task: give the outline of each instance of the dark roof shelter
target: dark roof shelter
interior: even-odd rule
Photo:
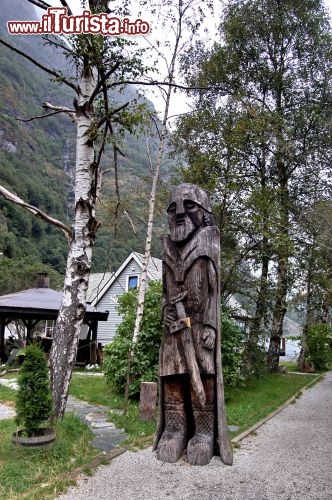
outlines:
[[[15,293],[5,295],[0,297],[0,351],[1,363],[7,362],[7,356],[5,352],[5,328],[11,321],[19,319],[23,321],[27,331],[25,339],[30,340],[32,330],[40,320],[56,320],[62,299],[62,292],[49,288],[49,279],[46,274],[39,274],[37,281],[37,287]],[[87,305],[86,311],[84,319],[84,323],[88,325],[91,332],[91,341],[97,341],[98,321],[107,321],[109,311],[96,311],[94,307]]]

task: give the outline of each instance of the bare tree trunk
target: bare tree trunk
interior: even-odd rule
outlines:
[[[89,134],[92,121],[92,109],[88,108],[87,104],[95,87],[95,80],[91,68],[85,67],[82,73],[76,116],[77,127],[76,171],[75,176],[75,214],[72,238],[70,239],[62,301],[55,329],[50,357],[51,379],[54,402],[55,418],[62,418],[64,414],[72,372],[76,357],[79,334],[86,310],[86,295],[88,286],[93,248],[97,226],[97,222],[95,218],[95,205],[97,184],[93,142],[90,138]]]
[[[280,194],[280,220],[277,237],[278,239],[277,254],[278,258],[277,281],[276,295],[273,314],[270,341],[267,358],[267,367],[269,372],[277,372],[279,365],[279,358],[280,344],[283,333],[283,323],[287,308],[288,275],[289,259],[289,192],[285,166],[283,161],[280,157],[281,153],[277,151],[277,166],[280,180],[279,184]],[[281,137],[281,130],[278,135]]]
[[[328,323],[329,315],[328,293],[329,292],[326,292],[323,297],[321,309],[320,320],[321,323],[326,324]]]
[[[289,207],[290,199],[288,183],[288,173],[284,158],[284,137],[283,124],[284,112],[282,104],[284,69],[284,56],[281,52],[280,57],[278,75],[279,84],[276,90],[276,109],[277,113],[276,140],[276,152],[275,156],[276,164],[276,171],[278,179],[279,201],[280,219],[277,236],[277,255],[278,261],[276,297],[274,306],[270,342],[267,357],[267,368],[269,372],[278,372],[279,360],[280,344],[283,331],[283,323],[287,308],[288,275],[289,257]],[[277,4],[279,9],[281,4]]]
[[[257,299],[255,315],[251,323],[251,324],[246,351],[246,363],[249,371],[254,370],[255,354],[267,308],[268,273],[269,265],[269,257],[267,253],[268,241],[265,236],[263,239],[263,250],[261,272],[258,297]]]
[[[170,84],[167,89],[165,99],[165,105],[162,123],[162,127],[159,133],[159,139],[160,139],[157,158],[156,165],[153,175],[152,187],[149,202],[149,209],[145,249],[142,267],[138,296],[138,300],[136,318],[133,336],[133,343],[136,343],[139,335],[141,323],[144,311],[145,294],[147,282],[147,273],[148,263],[150,258],[155,205],[155,201],[157,190],[160,168],[164,151],[167,134],[167,123],[169,112],[169,108],[172,91],[171,83],[173,83],[175,71],[175,65],[179,50],[179,46],[182,35],[182,21],[187,7],[179,3],[175,42],[171,62],[168,68],[168,83]]]
[[[275,372],[278,370],[279,362],[279,354],[281,338],[283,333],[283,321],[287,310],[286,297],[288,285],[287,281],[288,269],[288,260],[286,256],[279,259],[278,270],[278,277],[277,284],[276,299],[273,314],[272,326],[267,361],[267,367],[270,372]]]
[[[314,236],[312,243],[311,242],[310,255],[308,261],[307,283],[306,286],[306,318],[302,333],[301,344],[301,348],[298,360],[298,368],[301,372],[304,366],[305,360],[307,353],[307,336],[309,328],[312,325],[313,321],[312,292],[312,273],[314,262],[314,248],[316,244],[316,239]]]
[[[153,175],[153,179],[149,203],[149,209],[145,249],[142,266],[138,296],[137,310],[133,338],[133,343],[137,342],[140,330],[140,327],[144,311],[145,294],[147,282],[147,273],[148,265],[151,254],[151,249],[153,226],[154,219],[155,201],[157,189],[159,174],[164,148],[167,130],[166,127],[166,122],[168,115],[168,111],[171,91],[171,87],[167,92],[167,98],[161,134],[156,167]]]

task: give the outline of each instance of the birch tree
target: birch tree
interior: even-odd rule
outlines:
[[[159,128],[157,122],[155,122],[157,130],[159,141],[158,151],[155,166],[150,156],[149,157],[152,176],[152,183],[149,201],[149,206],[145,247],[138,293],[138,301],[135,325],[133,336],[133,343],[137,342],[144,310],[145,293],[147,284],[147,275],[148,265],[151,254],[151,246],[152,240],[156,198],[160,169],[161,168],[168,137],[168,128],[170,103],[172,94],[174,91],[173,85],[176,74],[178,60],[185,49],[190,43],[194,35],[204,16],[197,0],[169,0],[158,7],[160,10],[159,19],[160,29],[169,33],[170,38],[163,42],[156,40],[152,47],[157,54],[159,60],[166,68],[166,76],[164,80],[165,88],[159,89],[164,102],[164,107],[162,120]],[[158,6],[153,5],[154,9]],[[163,46],[163,53],[161,48]]]
[[[46,102],[43,106],[50,113],[66,113],[75,119],[76,127],[75,207],[75,213],[72,228],[65,227],[58,221],[51,220],[46,214],[3,191],[1,194],[33,213],[56,225],[65,232],[68,238],[68,253],[62,300],[56,325],[50,357],[50,371],[56,418],[61,418],[64,414],[73,367],[75,363],[79,333],[86,309],[86,297],[91,265],[92,252],[99,223],[95,216],[96,202],[101,184],[100,160],[105,149],[108,136],[112,136],[113,148],[116,156],[117,148],[114,138],[114,122],[120,127],[131,129],[141,118],[140,107],[130,110],[129,102],[117,105],[115,99],[110,100],[109,95],[113,88],[122,84],[126,80],[133,80],[144,73],[139,53],[133,54],[128,48],[133,44],[120,38],[111,38],[100,35],[84,34],[70,37],[67,43],[58,38],[48,39],[54,45],[61,48],[74,62],[78,77],[67,77],[59,71],[45,66],[2,39],[2,44],[24,57],[74,91],[76,95],[71,109]],[[84,7],[93,13],[110,12],[107,1],[91,0],[84,2]],[[27,0],[31,3],[45,10],[50,7],[46,2],[35,0]],[[61,0],[61,4],[67,8],[68,16],[73,14],[66,1]],[[126,5],[121,10],[122,15],[126,14]]]

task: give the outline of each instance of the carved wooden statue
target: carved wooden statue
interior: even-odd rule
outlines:
[[[225,412],[221,360],[220,333],[220,308],[219,273],[220,243],[219,230],[213,225],[210,203],[206,192],[199,187],[191,184],[183,184],[174,189],[167,211],[170,233],[164,243],[163,274],[163,301],[162,308],[165,327],[160,350],[160,416],[154,446],[157,451],[157,459],[167,462],[176,462],[186,448],[188,462],[194,465],[207,465],[214,454],[219,454],[224,463],[231,465],[233,459]]]

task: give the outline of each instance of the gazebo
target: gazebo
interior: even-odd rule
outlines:
[[[26,329],[26,340],[29,341],[33,329],[39,321],[46,320],[56,320],[61,302],[62,296],[62,292],[49,288],[49,278],[44,274],[39,274],[37,281],[37,287],[15,293],[5,295],[0,297],[0,353],[1,363],[7,362],[7,356],[5,352],[5,327],[14,320],[22,320]],[[92,306],[87,305],[84,322],[89,327],[88,339],[93,342],[97,342],[98,321],[107,321],[109,311],[97,311]]]

